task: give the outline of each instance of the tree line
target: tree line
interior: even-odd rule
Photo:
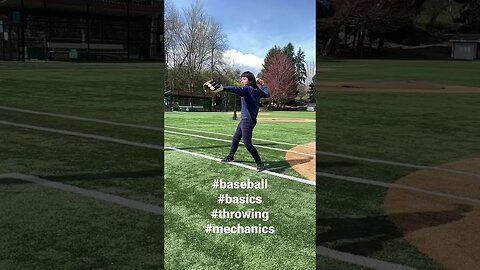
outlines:
[[[227,49],[227,37],[223,31],[221,26],[213,17],[209,16],[199,1],[195,1],[192,5],[181,11],[176,8],[171,0],[165,2],[165,45],[167,69],[166,80],[166,92],[178,90],[193,92],[201,92],[203,83],[210,79],[215,79],[226,85],[238,85],[241,71],[235,69],[225,62],[223,55]],[[299,48],[296,52],[293,43],[289,43],[283,47],[275,45],[268,52],[265,57],[262,71],[256,76],[263,78],[269,87],[272,96],[263,103],[270,109],[278,109],[283,108],[299,94],[299,87],[304,86],[308,75],[305,64],[305,52]]]
[[[340,48],[351,51],[360,58],[375,49],[380,52],[384,47],[385,41],[391,34],[403,28],[415,26],[415,19],[420,14],[429,18],[426,24],[433,25],[441,14],[448,14],[453,22],[458,24],[457,32],[465,32],[480,33],[480,1],[476,0],[317,0],[317,45],[317,53],[324,56],[336,57]]]

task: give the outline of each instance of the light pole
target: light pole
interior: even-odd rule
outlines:
[[[237,116],[236,105],[236,99],[237,95],[235,93],[234,98],[234,113],[232,118],[233,120],[237,120]]]

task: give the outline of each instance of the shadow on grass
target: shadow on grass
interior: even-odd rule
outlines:
[[[455,204],[455,208],[451,210],[432,212],[401,213],[389,215],[362,217],[330,218],[321,218],[317,219],[317,245],[326,246],[338,250],[364,256],[368,256],[377,251],[384,249],[384,243],[388,241],[403,237],[404,234],[425,228],[434,227],[439,225],[446,224],[462,219],[465,214],[472,211],[472,206],[460,204]],[[396,224],[401,225],[401,230],[397,229]]]
[[[286,162],[286,164],[287,164],[285,169],[288,169],[286,168],[296,166],[304,164],[309,163],[314,159],[312,158],[302,158],[304,159],[300,159],[290,160],[290,162]],[[310,165],[306,165],[304,166],[308,166]],[[313,167],[312,170],[313,172]]]
[[[278,173],[284,174],[292,168],[292,164],[289,163],[286,161],[268,161],[264,160],[264,162],[266,169],[273,172]],[[256,165],[255,161],[251,160],[234,160],[237,162],[249,165],[255,167]],[[308,158],[304,159],[297,159],[293,164],[294,165],[300,164],[307,163],[311,161],[311,158]]]
[[[278,173],[284,173],[287,169],[291,168],[291,166],[288,162],[284,161],[267,161],[263,160],[266,168],[267,170]],[[255,161],[253,159],[251,160],[236,159],[235,162],[241,163],[255,167],[256,165]]]
[[[6,178],[4,179],[0,179],[0,185],[4,185],[19,184],[30,184],[29,182],[18,179],[12,178]]]
[[[293,166],[285,160],[277,161],[270,161],[266,159],[263,159],[264,164],[265,162],[266,169],[278,173],[284,173]],[[184,147],[176,147],[177,149],[182,150],[203,149],[224,148],[228,145],[213,145],[211,146],[206,146]],[[251,156],[243,157],[240,159],[235,158],[235,162],[255,167],[256,163]],[[297,159],[293,161],[293,165],[301,164],[310,162],[314,158],[303,158],[301,159]],[[228,155],[228,150],[218,155],[222,157]],[[255,144],[258,145],[278,145],[274,143],[263,143],[261,144]],[[343,166],[351,166],[356,165],[353,163],[348,163]],[[176,151],[171,149],[165,149],[165,151]],[[333,166],[337,163],[332,163],[334,164],[330,166]],[[230,145],[227,146],[230,147]]]
[[[221,144],[206,146],[201,146],[203,145],[197,146],[178,147],[175,147],[175,148],[183,150],[202,149],[224,148],[227,149],[226,153],[225,151],[225,155],[228,154],[228,150],[230,148],[231,144],[232,143],[224,143],[226,144]],[[278,146],[278,144],[272,143],[257,143],[254,145],[269,146]],[[173,150],[167,149],[165,150],[167,151],[171,151]]]
[[[116,179],[133,178],[158,177],[163,178],[164,173],[163,169],[155,169],[153,170],[136,171],[118,172],[92,173],[88,173],[67,175],[54,175],[38,176],[41,178],[47,179],[53,181],[62,181],[62,182],[66,181],[87,180],[91,181],[92,180]]]
[[[211,146],[204,146],[186,147],[174,147],[177,149],[182,150],[186,150],[203,149],[208,149],[221,148],[225,149],[230,146],[228,145],[215,145]],[[173,150],[167,149],[164,151],[175,151]]]

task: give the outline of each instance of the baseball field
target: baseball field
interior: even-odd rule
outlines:
[[[254,131],[253,140],[268,170],[259,173],[255,171],[255,163],[241,143],[233,163],[221,163],[220,159],[228,153],[232,136],[238,123],[232,119],[232,112],[197,113],[173,112],[165,114],[165,266],[170,269],[315,269],[315,263],[315,168],[315,112],[260,112],[257,125]],[[215,179],[244,182],[268,179],[268,188],[255,190],[235,189],[213,189],[213,183]],[[266,226],[275,228],[273,233],[208,233],[207,228],[208,224],[219,227],[244,226]],[[257,211],[268,212],[268,218],[218,218],[213,215],[214,209],[236,212],[247,211]],[[222,193],[232,197],[245,195],[261,197],[262,204],[232,204],[220,203],[219,199]]]
[[[320,81],[317,91],[317,115],[305,112],[261,112],[253,139],[268,170],[258,174],[250,154],[240,144],[235,163],[225,164],[218,162],[227,154],[232,135],[238,122],[231,120],[232,113],[163,113],[163,64],[21,63],[0,63],[0,139],[0,269],[159,269],[163,263],[170,269],[312,269],[316,263],[313,248],[317,247],[317,269],[472,269],[479,264],[480,145],[479,141],[480,71],[478,62],[444,61],[339,60],[319,62]],[[213,180],[221,178],[226,181],[268,180],[268,188],[263,190],[232,190],[212,189]],[[206,233],[207,224],[215,226],[274,226],[275,233]],[[268,211],[268,218],[219,219],[211,217],[214,209],[233,211]],[[227,193],[231,196],[251,195],[261,197],[262,204],[219,204],[218,197]],[[316,154],[317,184],[312,179],[312,169]],[[317,224],[315,225],[315,188]]]
[[[470,61],[328,60],[320,60],[317,69],[320,79],[317,90],[317,268],[322,269],[474,269],[479,266],[480,238],[478,231],[480,225],[480,126],[480,62]]]
[[[1,144],[0,183],[0,224],[0,269],[158,269],[163,266],[165,244],[165,262],[170,269],[279,269],[312,269],[315,265],[315,205],[315,142],[315,113],[261,113],[254,135],[254,141],[267,167],[267,171],[260,173],[254,171],[249,155],[241,145],[233,164],[221,164],[218,159],[226,155],[231,137],[238,122],[231,120],[231,113],[167,113],[163,130],[163,64],[45,63],[41,62],[19,63],[3,63],[0,67],[2,97],[0,107]],[[219,205],[217,198],[221,191],[211,189],[214,178],[238,181],[268,179],[268,190],[249,190],[251,196],[262,197],[262,203],[257,205]],[[255,227],[262,224],[273,228],[274,233],[257,234],[207,234],[204,227],[208,223],[215,225],[240,225]],[[210,214],[215,209],[268,211],[268,216],[248,219],[213,219]],[[246,193],[239,190],[232,190],[227,193],[234,196]],[[164,161],[162,144],[166,145]],[[165,243],[163,219],[165,214]],[[166,191],[164,203],[163,183]]]
[[[150,63],[123,64],[59,63],[15,63],[1,62],[0,67],[0,248],[0,269],[160,269],[163,263],[163,188],[163,162],[161,148],[163,141],[163,75],[164,65]]]

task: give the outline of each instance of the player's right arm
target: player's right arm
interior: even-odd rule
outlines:
[[[270,97],[270,93],[268,87],[264,84],[263,86],[262,84],[261,91],[261,98],[268,98]]]
[[[260,87],[261,93],[261,98],[266,98],[270,97],[270,93],[268,88],[267,86],[263,80],[259,78],[257,78],[257,85],[258,85],[262,86]]]

